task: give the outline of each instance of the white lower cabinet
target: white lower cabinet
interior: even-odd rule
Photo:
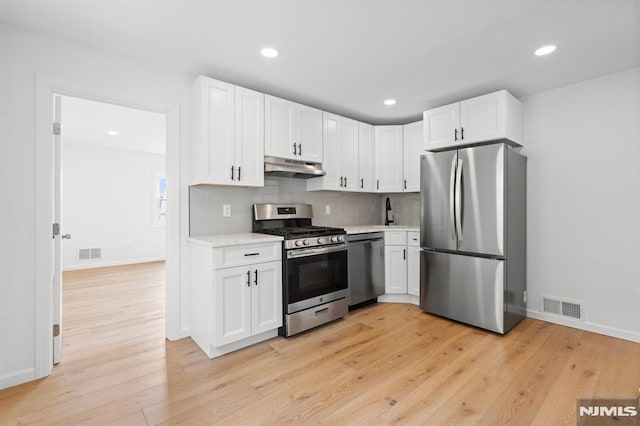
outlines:
[[[214,346],[223,346],[269,330],[276,329],[282,325],[282,309],[281,276],[282,270],[280,262],[271,262],[261,264],[214,270],[214,309],[215,313],[214,322]]]
[[[411,231],[385,231],[385,295],[379,298],[380,301],[395,302],[407,302],[417,304],[419,303],[420,282],[420,259],[419,232]]]
[[[190,270],[191,298],[191,337],[210,358],[216,357],[277,335],[277,330],[282,324],[282,282],[281,243],[263,243],[211,248],[193,244],[190,248],[191,259]],[[225,268],[225,259],[239,258],[245,257],[245,264]]]

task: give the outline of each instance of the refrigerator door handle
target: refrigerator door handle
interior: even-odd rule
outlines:
[[[462,221],[462,211],[463,207],[462,192],[462,184],[463,164],[463,160],[459,159],[457,162],[457,166],[455,182],[455,217],[456,229],[457,241],[461,242],[463,238]]]
[[[451,230],[451,236],[454,241],[457,241],[457,236],[455,220],[455,192],[456,182],[455,182],[457,158],[455,156],[451,163],[450,177],[449,190],[449,215]]]

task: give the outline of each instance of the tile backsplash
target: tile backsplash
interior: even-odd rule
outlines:
[[[318,191],[306,192],[306,180],[271,177],[265,179],[265,186],[260,188],[250,188],[200,185],[190,187],[190,235],[194,236],[246,232],[252,232],[252,205],[256,203],[301,203],[312,204],[314,217],[312,222],[316,225],[331,226],[364,225],[384,224],[384,196],[379,194],[348,193],[328,191]],[[414,194],[395,194],[392,199],[392,204],[396,218],[396,224],[414,225],[418,222],[410,212],[401,212],[405,205],[414,206],[412,202],[405,201],[405,198]],[[223,204],[231,205],[231,217],[223,217]],[[326,215],[325,205],[330,205],[331,215]],[[402,223],[405,218],[414,222]]]

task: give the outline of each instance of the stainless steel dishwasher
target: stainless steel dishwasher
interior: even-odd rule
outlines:
[[[385,294],[385,287],[384,278],[385,274],[384,257],[384,232],[373,232],[369,233],[355,234],[348,235],[348,247],[349,307],[371,301],[376,301],[377,297]]]

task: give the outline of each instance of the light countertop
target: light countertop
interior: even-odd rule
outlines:
[[[253,244],[273,242],[278,242],[283,240],[284,237],[258,233],[237,233],[235,234],[207,235],[187,238],[187,241],[192,243],[214,248],[215,247],[222,247],[246,244]]]
[[[358,234],[372,232],[395,231],[410,231],[419,232],[420,228],[417,226],[397,226],[393,225],[389,226],[379,225],[358,225],[356,226],[341,226],[346,230],[347,234]]]

